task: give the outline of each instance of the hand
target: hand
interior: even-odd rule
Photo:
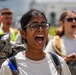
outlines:
[[[69,54],[66,58],[65,56],[64,59],[66,62],[71,61],[75,61],[76,59],[76,53],[71,53],[73,54]]]

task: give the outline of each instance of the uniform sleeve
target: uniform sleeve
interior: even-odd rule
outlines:
[[[8,65],[8,61],[6,60],[2,65],[0,71],[0,75],[12,75],[12,73]]]

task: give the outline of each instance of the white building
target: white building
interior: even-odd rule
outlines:
[[[71,10],[76,11],[76,0],[33,0],[33,3],[31,4],[31,8],[34,8],[45,12],[46,16],[51,24],[56,25],[60,24],[59,23],[59,18],[62,12],[66,10]]]

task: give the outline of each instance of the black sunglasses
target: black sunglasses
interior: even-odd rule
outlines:
[[[68,18],[64,19],[67,20],[69,22],[73,22],[74,19],[76,22],[76,17],[74,18]]]

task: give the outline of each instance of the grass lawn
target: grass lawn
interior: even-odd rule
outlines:
[[[55,34],[55,28],[56,30],[57,26],[51,26],[51,28],[49,30],[49,34],[52,36],[56,35]]]

